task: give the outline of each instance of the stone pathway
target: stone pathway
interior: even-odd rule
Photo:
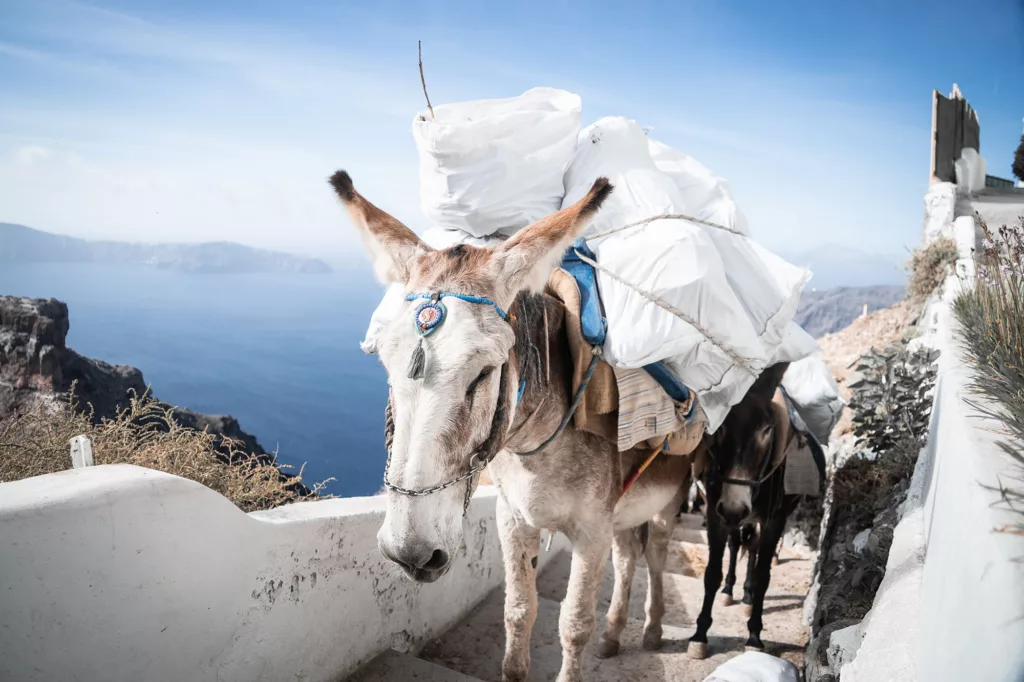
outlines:
[[[699,682],[727,659],[742,653],[748,631],[740,603],[727,607],[716,604],[709,639],[711,656],[703,661],[693,661],[686,656],[687,639],[692,635],[703,596],[702,577],[708,551],[698,516],[684,515],[677,526],[671,546],[664,582],[666,605],[662,651],[644,652],[640,645],[647,585],[646,566],[640,561],[631,591],[630,621],[622,635],[621,652],[617,658],[601,660],[593,656],[612,594],[613,574],[609,563],[599,596],[599,625],[584,658],[585,679],[589,682],[617,682],[621,680],[671,680],[675,682]],[[428,645],[418,658],[391,652],[373,662],[365,671],[350,679],[365,682],[387,680],[452,681],[499,681],[504,645],[503,607],[504,590],[500,587],[444,637]],[[806,632],[802,619],[803,604],[811,579],[813,559],[783,548],[780,563],[773,568],[770,588],[766,597],[763,634],[767,653],[789,660],[802,669]],[[532,636],[530,681],[555,681],[561,660],[558,626],[559,602],[564,597],[571,555],[565,553],[555,558],[538,578],[539,614]],[[745,560],[740,560],[737,572],[741,584],[745,572]],[[738,600],[743,591],[738,587],[734,593]]]

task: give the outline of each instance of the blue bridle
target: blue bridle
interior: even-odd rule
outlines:
[[[433,299],[454,298],[476,304],[483,304],[492,306],[502,319],[507,320],[508,314],[492,300],[487,298],[465,294],[449,292],[436,293],[438,294],[424,293],[420,293],[408,294],[405,300],[410,301],[421,299]]]

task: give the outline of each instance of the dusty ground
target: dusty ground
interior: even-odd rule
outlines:
[[[709,638],[711,657],[703,661],[693,661],[684,653],[703,599],[702,575],[708,547],[703,543],[699,516],[686,516],[674,537],[664,582],[666,609],[662,651],[644,652],[640,645],[646,593],[646,571],[642,562],[633,583],[629,610],[630,622],[622,636],[622,649],[618,658],[601,660],[594,656],[595,644],[604,626],[604,618],[611,596],[613,582],[611,567],[607,567],[599,599],[599,627],[586,652],[584,664],[586,679],[591,682],[618,682],[622,680],[671,680],[675,682],[699,682],[723,662],[743,652],[747,635],[746,619],[739,604],[727,607],[716,604]],[[461,623],[424,651],[423,658],[481,680],[499,680],[504,641],[503,612],[504,589],[500,588]],[[810,583],[813,558],[784,549],[781,562],[774,568],[765,606],[763,639],[768,653],[786,658],[802,669],[807,634],[802,621],[802,606]],[[559,602],[564,595],[570,557],[563,553],[539,576],[540,609],[532,640],[532,663],[530,680],[555,680],[561,659],[558,629]],[[741,561],[738,571],[741,584],[746,561]],[[738,600],[743,591],[739,587],[734,593]]]

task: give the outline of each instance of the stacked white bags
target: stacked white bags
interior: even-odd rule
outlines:
[[[435,226],[422,236],[435,249],[458,243],[490,244],[582,197],[598,176],[608,176],[615,188],[586,234],[600,266],[598,282],[609,325],[604,358],[615,366],[630,369],[663,360],[681,381],[697,393],[713,432],[763,369],[776,361],[796,361],[815,351],[818,345],[792,321],[808,272],[783,261],[754,243],[728,183],[688,156],[648,138],[633,120],[607,117],[580,132],[581,98],[565,91],[537,87],[516,98],[447,105],[417,116],[412,126],[421,161],[421,205]],[[381,332],[402,307],[402,288],[394,285],[375,312],[362,349],[376,353]],[[618,228],[662,214],[683,214],[725,229],[677,218],[657,220],[625,230]],[[652,303],[644,294],[660,299],[665,307]]]
[[[837,383],[821,356],[819,351],[791,364],[783,378],[782,384],[806,426],[821,444],[827,444],[831,433],[839,418],[846,404],[840,395]]]
[[[433,248],[444,248],[461,242],[479,246],[491,244],[560,209],[564,194],[563,174],[574,153],[580,127],[581,97],[563,90],[542,87],[529,90],[520,97],[444,105],[417,115],[413,122],[413,134],[420,157],[421,209],[435,226],[421,236]],[[361,349],[370,354],[378,351],[380,334],[403,304],[402,286],[392,285],[373,315]]]
[[[777,353],[795,314],[801,290],[810,273],[786,263],[739,233],[677,218],[661,219],[624,230],[618,228],[662,214],[692,214],[692,206],[716,206],[715,196],[702,203],[687,201],[675,178],[692,187],[684,173],[671,176],[659,169],[651,152],[652,145],[661,159],[686,157],[651,141],[634,121],[622,118],[604,118],[581,132],[575,156],[565,176],[566,192],[563,207],[577,201],[586,194],[596,177],[607,176],[615,188],[585,233],[600,265],[598,282],[609,327],[604,349],[606,360],[616,367],[635,368],[663,360],[682,382],[697,393],[713,432]],[[728,196],[727,210],[714,213],[732,224],[739,214]],[[651,302],[645,292],[659,299],[673,311]]]
[[[424,112],[413,121],[413,133],[420,158],[421,206],[426,216],[439,228],[461,231],[475,237],[485,237],[499,232],[508,235],[557,210],[564,194],[563,172],[574,151],[580,126],[581,101],[578,95],[551,88],[533,88],[520,97],[446,105],[435,108],[433,119]]]

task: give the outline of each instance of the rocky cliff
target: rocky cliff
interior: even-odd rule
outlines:
[[[15,416],[40,402],[68,399],[73,385],[76,402],[87,413],[91,406],[93,421],[112,417],[128,403],[129,392],[144,393],[147,388],[141,371],[134,367],[110,364],[83,356],[65,345],[70,325],[67,304],[54,299],[34,299],[0,295],[0,420]],[[254,437],[242,429],[236,419],[227,415],[207,415],[176,407],[175,416],[178,423],[189,428],[204,430],[241,443],[241,449],[258,457],[267,464],[273,460]]]

